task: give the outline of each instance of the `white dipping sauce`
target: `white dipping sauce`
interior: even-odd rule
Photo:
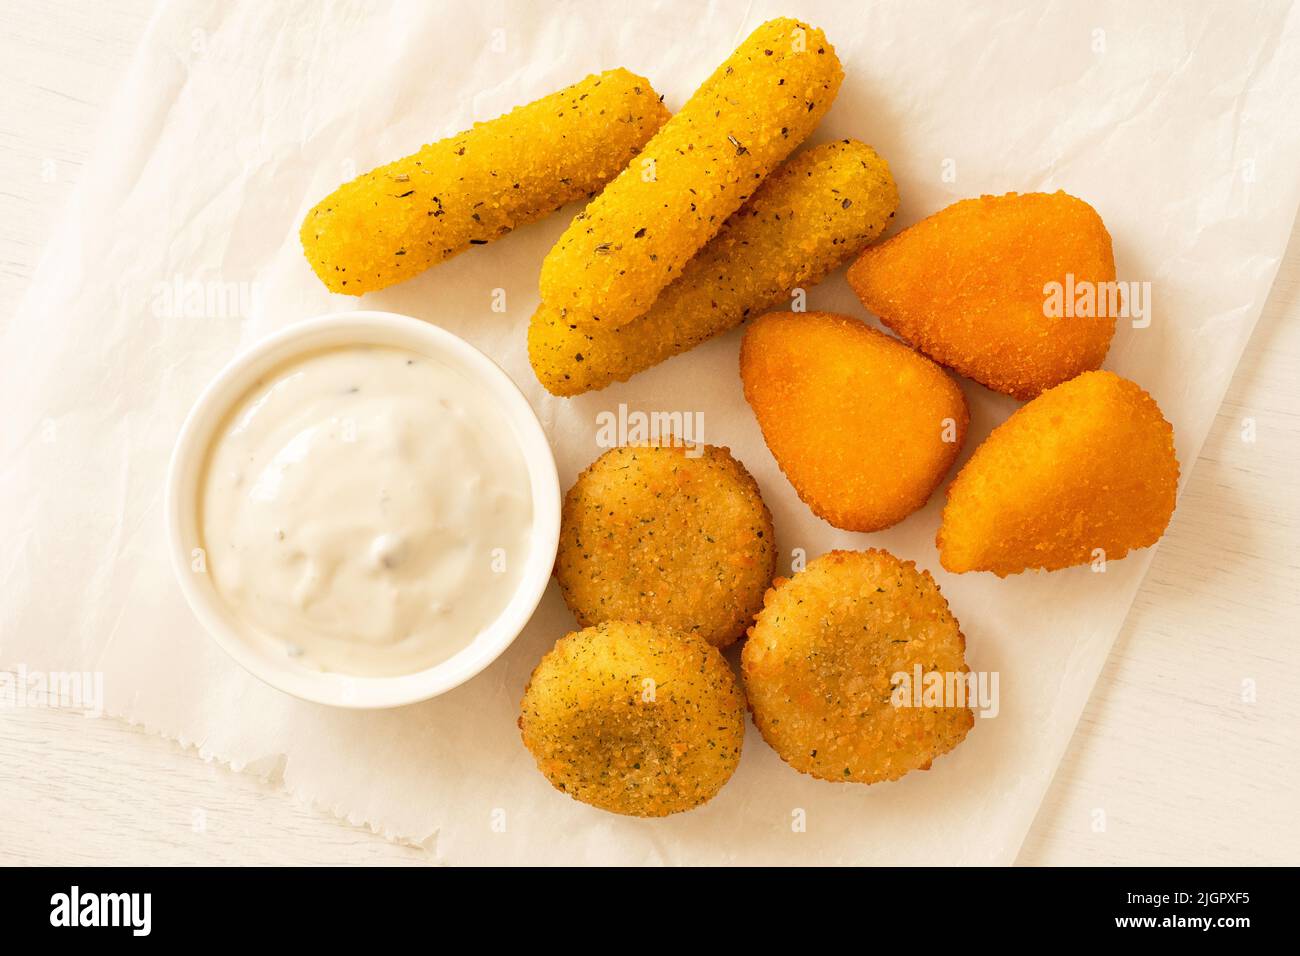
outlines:
[[[526,464],[493,394],[437,358],[396,348],[360,346],[319,351],[288,363],[261,379],[232,410],[209,447],[199,506],[200,531],[215,588],[252,639],[266,642],[310,668],[358,676],[392,676],[412,673],[439,664],[466,646],[509,604],[528,558],[532,524],[531,487]]]

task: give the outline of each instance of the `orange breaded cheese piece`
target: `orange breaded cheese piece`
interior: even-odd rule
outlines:
[[[819,516],[836,527],[853,531],[874,531],[889,527],[923,506],[952,464],[965,437],[969,416],[963,392],[941,368],[896,340],[846,316],[829,313],[774,312],[756,319],[742,342],[740,365],[745,397],[755,413],[770,451],[802,500]]]
[[[620,326],[646,313],[662,290],[679,275],[688,261],[713,237],[767,176],[815,127],[834,100],[844,73],[833,49],[822,31],[794,19],[783,18],[762,23],[714,72],[623,171],[573,221],[543,262],[540,278],[541,300],[573,322]]]
[[[647,80],[622,68],[600,73],[454,136],[423,146],[418,152],[365,173],[336,189],[308,212],[299,232],[303,250],[314,271],[331,292],[359,295],[403,281],[475,245],[486,244],[573,201],[588,197],[614,177],[664,123],[669,114]]]
[[[936,361],[996,391],[1024,399],[1101,365],[1113,336],[1117,306],[1109,295],[1116,274],[1111,239],[1099,215],[1088,203],[1062,192],[987,196],[957,202],[878,245],[868,248],[848,272],[848,281],[865,306],[893,331]],[[1064,300],[1068,289],[1077,292],[1068,304]]]
[[[1089,372],[1049,390],[1016,411],[981,444],[950,486],[937,539],[942,566],[951,572],[990,571],[1002,576],[1036,568],[1050,570],[1124,557],[1130,550],[1150,546],[1162,536],[1174,509],[1179,475],[1172,428],[1151,396],[1134,383],[1109,371]]]

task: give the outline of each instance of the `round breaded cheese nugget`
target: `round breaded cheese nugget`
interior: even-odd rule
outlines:
[[[610,812],[654,818],[691,809],[709,801],[731,777],[739,761],[744,734],[744,697],[738,681],[720,652],[699,638],[654,625],[612,622],[569,634],[560,639],[534,670],[522,701],[519,725],[524,743],[551,784],[577,800]]]
[[[942,706],[921,706],[913,692],[919,666],[922,685],[936,672],[955,687],[969,671],[964,658],[965,639],[931,575],[881,550],[831,552],[816,559],[791,579],[781,579],[769,592],[742,651],[743,678],[754,720],[764,739],[794,768],[823,780],[868,783],[898,779],[912,770],[929,769],[933,759],[957,747],[974,724],[972,712],[962,699],[944,697]]]
[[[1172,426],[1165,420],[1155,400],[1138,385],[1109,371],[1089,372],[1049,390],[1016,411],[981,444],[950,486],[937,539],[942,566],[951,572],[991,571],[1002,577],[1029,569],[1054,570],[1124,557],[1130,550],[1152,545],[1162,536],[1175,507],[1179,473]]]
[[[661,445],[622,446],[606,452],[581,474],[564,499],[556,574],[565,601],[582,626],[617,620],[638,621],[674,627],[722,648],[736,640],[753,619],[776,570],[772,518],[752,477],[727,449],[710,445]]]
[[[970,416],[961,390],[939,366],[898,341],[854,319],[836,314],[779,312],[760,316],[745,333],[739,363],[745,397],[753,410],[770,451],[801,499],[820,517],[840,529],[868,532],[890,527],[923,506],[951,466],[963,442]]]

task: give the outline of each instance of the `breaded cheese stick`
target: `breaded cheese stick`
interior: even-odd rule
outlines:
[[[596,75],[455,136],[425,146],[412,155],[370,171],[334,191],[308,213],[299,232],[304,251],[314,271],[331,291],[359,295],[403,281],[475,244],[485,244],[568,203],[593,194],[625,166],[667,119],[668,112],[647,80],[622,68]]]
[[[575,323],[622,325],[646,313],[662,290],[679,275],[687,262],[706,244],[776,166],[812,131],[833,101],[843,77],[840,62],[821,31],[799,21],[785,18],[768,21],[753,32],[659,131],[635,160],[575,219],[543,262],[540,283],[541,299]]]
[[[553,395],[572,396],[626,379],[741,323],[747,316],[760,314],[785,303],[791,289],[817,283],[881,234],[898,209],[898,194],[887,163],[868,145],[848,139],[811,148],[792,158],[769,177],[657,299],[648,313],[621,327],[577,324],[543,303],[531,320],[528,338],[530,361],[539,380]]]

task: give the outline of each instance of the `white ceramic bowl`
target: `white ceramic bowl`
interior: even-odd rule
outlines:
[[[271,686],[309,701],[350,708],[379,708],[399,706],[435,697],[465,682],[487,667],[509,646],[531,617],[551,577],[559,539],[560,497],[555,461],[540,422],[515,384],[491,359],[462,339],[438,327],[407,316],[373,310],[326,315],[297,323],[263,340],[232,360],[205,389],[182,427],[168,471],[165,508],[171,559],[182,591],[196,616],[217,642],[237,662]],[[207,451],[225,416],[261,376],[289,360],[317,349],[360,344],[388,345],[439,358],[480,383],[497,398],[526,463],[531,486],[533,519],[531,547],[515,593],[499,616],[458,653],[436,666],[412,674],[392,677],[363,677],[319,672],[301,666],[287,656],[271,654],[245,636],[242,625],[217,592],[207,572],[191,570],[201,541],[198,526],[198,500]]]

